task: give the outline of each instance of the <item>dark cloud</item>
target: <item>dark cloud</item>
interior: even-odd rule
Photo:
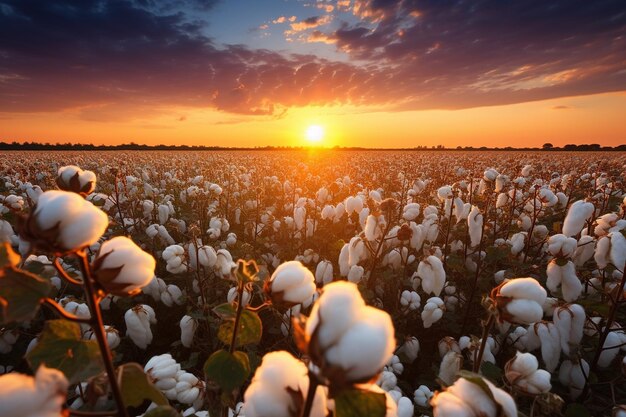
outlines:
[[[546,1],[359,0],[353,10],[365,22],[356,26],[345,24],[332,33],[317,32],[310,40],[334,43],[359,63],[333,62],[311,56],[289,55],[237,45],[221,46],[203,34],[204,24],[193,19],[184,10],[201,7],[208,11],[216,1],[98,0],[67,0],[50,2],[37,0],[0,0],[0,112],[56,111],[70,108],[81,109],[87,119],[112,119],[174,106],[189,107],[212,107],[236,114],[279,115],[292,106],[349,104],[360,105],[392,105],[399,109],[460,108],[513,103],[574,95],[623,90],[626,83],[626,7],[624,1]],[[315,27],[321,19],[317,16],[306,24]]]

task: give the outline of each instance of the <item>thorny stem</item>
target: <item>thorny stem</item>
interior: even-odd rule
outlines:
[[[474,359],[473,368],[473,372],[477,373],[479,371],[487,341],[489,336],[490,331],[493,326],[495,322],[495,315],[490,312],[488,321],[484,324],[483,328],[483,332],[481,340],[481,344],[477,355]]]
[[[81,263],[81,268],[84,280],[84,288],[87,301],[92,317],[92,321],[91,325],[99,346],[111,388],[118,409],[117,414],[122,417],[129,417],[117,380],[111,352],[109,348],[102,318],[101,310],[99,304],[99,298],[93,284],[89,262],[84,251],[78,252]]]
[[[626,282],[626,263],[624,264],[622,278],[616,292],[617,297],[614,301],[609,312],[609,313],[605,327],[600,336],[599,344],[592,361],[590,367],[589,375],[595,372],[601,354],[604,349],[603,348],[609,333],[614,330],[611,327],[616,317],[621,298],[623,297],[624,289]],[[585,386],[582,397],[585,398],[589,392],[590,388],[589,379],[587,376]]]
[[[309,417],[311,412],[317,388],[319,384],[317,377],[310,371],[308,373],[309,381],[309,385],[305,404],[299,417]]]

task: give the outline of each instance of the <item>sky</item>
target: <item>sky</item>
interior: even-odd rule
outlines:
[[[305,145],[387,147],[443,146],[531,146],[594,143],[610,146],[626,143],[626,2],[620,0],[93,0],[0,0],[0,141],[76,142],[102,144],[136,143],[235,146],[296,146]]]

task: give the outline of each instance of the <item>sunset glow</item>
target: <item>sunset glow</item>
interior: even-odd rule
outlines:
[[[318,125],[312,125],[307,128],[306,134],[306,138],[307,140],[310,144],[314,144],[316,145],[321,143],[324,137],[325,132],[324,131],[323,127],[322,127]]]
[[[447,146],[533,146],[599,142],[611,147],[625,142],[626,80],[622,52],[626,47],[624,2],[584,2],[576,6],[566,1],[518,3],[503,7],[494,0],[476,6],[460,1],[443,7],[439,2],[385,1],[320,1],[271,0],[260,2],[207,0],[103,2],[99,0],[44,2],[0,1],[0,140],[53,142],[175,144],[226,146],[300,146],[304,145],[384,147]],[[321,139],[302,132],[313,124],[332,127]]]

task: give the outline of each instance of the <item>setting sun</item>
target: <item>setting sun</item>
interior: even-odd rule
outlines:
[[[324,131],[323,127],[322,127],[318,125],[312,125],[307,128],[306,135],[306,137],[307,141],[314,144],[318,144],[323,140],[325,132]]]

